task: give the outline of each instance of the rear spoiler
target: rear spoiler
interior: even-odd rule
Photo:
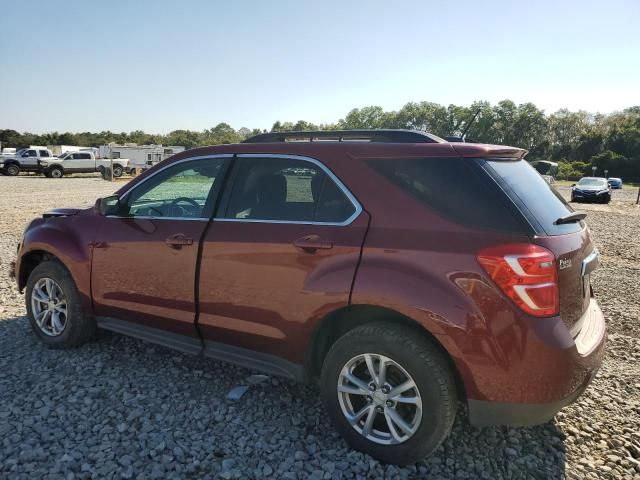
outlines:
[[[527,150],[515,147],[498,145],[482,144],[458,143],[452,143],[451,146],[457,153],[464,157],[498,158],[511,159],[523,159],[529,151]]]

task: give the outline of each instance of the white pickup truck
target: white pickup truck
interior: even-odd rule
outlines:
[[[102,159],[96,158],[93,152],[87,151],[81,151],[79,152],[67,152],[57,157],[52,158],[48,160],[41,160],[40,164],[42,168],[42,172],[49,178],[61,178],[63,175],[75,173],[82,173],[101,172],[111,166],[111,159]],[[113,177],[120,177],[128,166],[129,159],[113,159]]]
[[[18,150],[14,155],[4,155],[0,156],[0,173],[12,176],[18,175],[21,171],[32,172],[42,172],[42,161],[52,161],[56,159],[51,151],[43,147],[31,147]]]

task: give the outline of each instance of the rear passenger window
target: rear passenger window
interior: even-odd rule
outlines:
[[[49,152],[46,150],[39,150],[40,156],[41,157],[49,157]]]
[[[418,200],[449,219],[469,227],[523,234],[529,233],[528,228],[509,205],[509,200],[492,180],[464,159],[455,158],[373,160],[369,162],[379,173]]]
[[[307,161],[283,158],[241,158],[225,217],[235,219],[274,221],[340,223],[347,221],[357,209],[344,192],[322,168],[315,164]]]

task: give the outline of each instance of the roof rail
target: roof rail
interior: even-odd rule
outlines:
[[[242,143],[264,143],[329,141],[344,142],[366,142],[389,143],[441,143],[446,141],[443,139],[425,132],[413,130],[393,129],[355,129],[351,130],[296,131],[286,132],[276,132],[260,134],[247,139]]]

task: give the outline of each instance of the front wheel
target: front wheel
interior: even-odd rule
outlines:
[[[92,316],[86,313],[82,307],[79,293],[73,279],[64,266],[55,260],[50,260],[43,262],[36,266],[29,276],[26,287],[25,298],[27,313],[33,330],[43,343],[50,347],[59,349],[79,346],[93,337],[96,330],[95,322]]]
[[[49,173],[48,177],[51,178],[62,178],[64,173],[61,167],[53,166],[55,167],[50,168],[48,173]]]
[[[402,465],[416,462],[433,452],[449,434],[455,417],[457,400],[455,382],[446,358],[437,346],[410,329],[390,323],[375,323],[362,326],[348,332],[331,347],[323,365],[321,379],[321,395],[335,427],[352,447],[384,462]]]

